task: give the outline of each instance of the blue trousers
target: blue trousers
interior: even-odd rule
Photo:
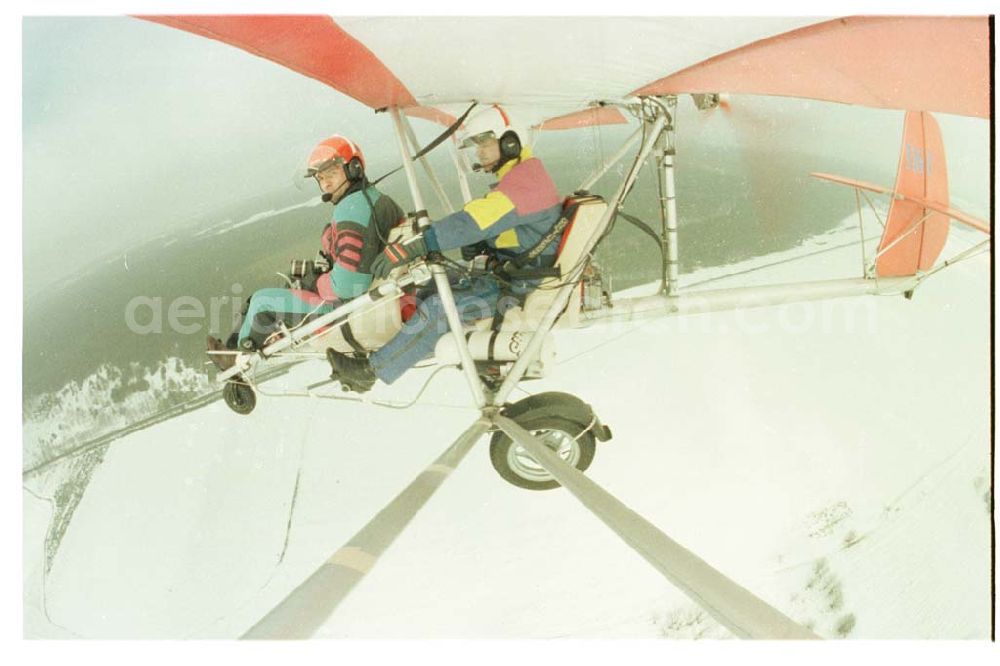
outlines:
[[[386,383],[392,383],[417,363],[432,354],[439,339],[449,332],[447,318],[440,296],[435,292],[421,301],[415,314],[403,326],[400,332],[381,348],[370,355],[369,359],[373,370],[379,379]],[[493,278],[479,277],[461,281],[451,286],[460,318],[464,322],[491,317],[496,313],[501,294],[500,286]]]

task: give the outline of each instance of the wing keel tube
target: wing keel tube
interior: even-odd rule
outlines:
[[[921,275],[878,279],[854,278],[809,282],[687,292],[676,296],[655,295],[637,298],[616,300],[613,308],[605,314],[591,314],[589,319],[637,320],[646,317],[668,315],[685,315],[773,306],[799,302],[868,295],[896,295],[903,294],[917,287],[921,280]]]

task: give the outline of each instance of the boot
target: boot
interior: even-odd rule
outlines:
[[[364,393],[371,389],[377,379],[368,360],[363,358],[355,358],[328,348],[326,354],[333,371],[331,377],[339,380],[346,390],[352,390],[358,393]]]
[[[220,371],[225,371],[232,367],[236,362],[236,355],[230,352],[220,340],[209,335],[206,341],[208,355],[212,361]]]

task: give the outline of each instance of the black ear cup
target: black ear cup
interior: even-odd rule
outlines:
[[[361,180],[364,174],[364,169],[359,157],[352,157],[346,164],[344,168],[347,181],[354,182]]]
[[[519,157],[521,152],[521,142],[516,132],[509,130],[502,134],[499,140],[500,151],[502,160],[505,161]]]

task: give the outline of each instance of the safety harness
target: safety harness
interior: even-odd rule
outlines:
[[[507,311],[516,306],[522,307],[529,292],[516,293],[513,288],[514,280],[539,280],[550,277],[561,278],[561,269],[557,266],[548,267],[530,266],[557,240],[564,240],[580,205],[586,201],[600,200],[599,196],[589,194],[585,192],[577,192],[565,200],[559,219],[547,233],[543,235],[535,245],[525,251],[495,267],[492,272],[499,278],[500,292],[498,303],[498,310],[491,327],[495,331],[500,329]],[[559,249],[555,254],[558,258]]]

